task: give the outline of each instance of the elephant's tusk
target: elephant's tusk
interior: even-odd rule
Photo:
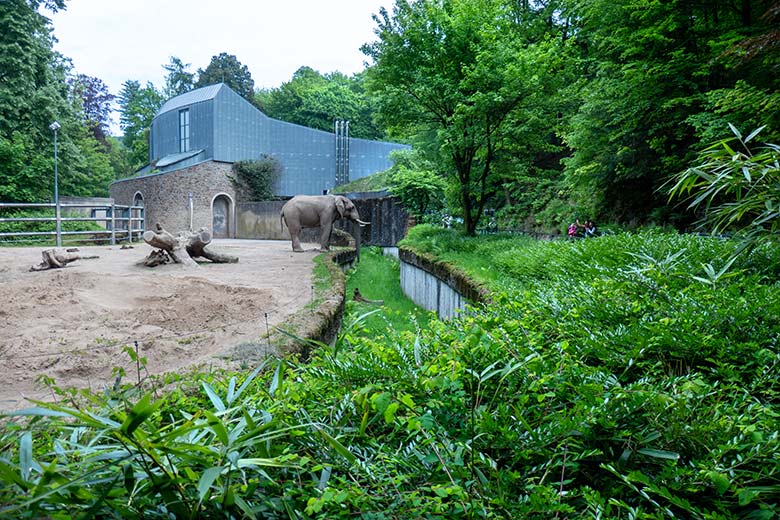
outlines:
[[[356,219],[356,222],[362,227],[366,227],[364,226],[370,225],[370,222],[365,222],[358,219]]]

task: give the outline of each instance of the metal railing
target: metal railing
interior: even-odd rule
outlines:
[[[144,232],[144,206],[125,206],[113,204],[89,203],[59,203],[61,211],[58,217],[0,217],[0,223],[7,222],[52,222],[56,224],[64,222],[95,222],[103,228],[99,230],[82,230],[68,231],[62,230],[60,234],[64,237],[78,237],[79,242],[109,240],[111,245],[123,240],[131,241],[135,238],[141,238]],[[0,232],[0,242],[44,240],[53,237],[57,238],[57,231],[32,231]],[[56,209],[56,203],[0,203],[0,211],[6,209]],[[62,216],[63,212],[67,215],[76,215],[80,213],[69,211],[75,209],[86,209],[91,216]]]

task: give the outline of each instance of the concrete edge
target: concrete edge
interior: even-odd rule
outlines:
[[[489,290],[469,277],[465,272],[450,264],[442,261],[431,255],[417,252],[409,248],[398,247],[398,256],[400,260],[427,272],[448,285],[468,300],[476,304],[485,304],[490,303],[492,299]]]

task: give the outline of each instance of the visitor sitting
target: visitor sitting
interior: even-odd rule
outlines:
[[[569,225],[568,230],[568,238],[572,239],[577,238],[578,238],[578,233],[577,224],[573,223]]]
[[[576,223],[576,227],[583,227],[583,233],[585,238],[593,237],[597,236],[597,232],[596,227],[594,222],[590,219],[586,220],[584,224],[580,224],[579,220],[577,218]]]

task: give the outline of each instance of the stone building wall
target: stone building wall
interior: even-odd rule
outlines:
[[[228,176],[231,174],[231,163],[211,161],[208,161],[182,169],[170,172],[120,180],[113,183],[110,188],[111,197],[120,205],[132,205],[136,193],[141,193],[144,200],[146,229],[153,229],[157,222],[173,234],[190,229],[190,217],[189,196],[191,192],[193,201],[192,222],[192,229],[196,230],[203,226],[212,229],[213,222],[212,203],[215,197],[221,194],[228,196],[231,201],[229,223],[230,236],[236,237],[235,214],[236,190]]]

